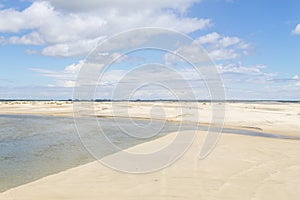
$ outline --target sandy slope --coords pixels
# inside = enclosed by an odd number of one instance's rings
[[[184,199],[203,199],[207,200],[212,199],[226,199],[230,200],[235,199],[257,199],[266,200],[287,199],[294,200],[299,199],[300,193],[300,141],[272,139],[254,137],[231,135],[223,135],[219,143],[213,153],[204,160],[198,160],[197,156],[199,152],[201,142],[203,138],[199,136],[192,146],[182,158],[170,167],[158,172],[139,175],[133,175],[117,172],[105,167],[98,162],[92,163],[62,172],[58,174],[43,178],[35,182],[12,189],[0,195],[0,200],[21,199],[31,200],[82,199]],[[156,149],[166,142],[170,140],[173,135],[169,135],[163,138],[131,148],[131,151],[142,152],[151,149]]]

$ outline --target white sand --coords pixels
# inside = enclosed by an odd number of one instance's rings
[[[198,200],[241,199],[257,199],[266,200],[287,199],[296,200],[300,198],[300,141],[223,134],[218,144],[212,153],[206,159],[202,160],[197,159],[203,139],[204,133],[199,133],[198,137],[186,154],[177,162],[170,167],[158,172],[139,175],[124,174],[110,169],[97,162],[74,168],[7,191],[0,194],[0,200],[38,200],[43,199],[47,200],[72,199],[126,199],[192,199]],[[226,120],[226,126],[239,128],[244,127],[277,133],[299,136],[300,104],[253,104],[231,103],[227,105]],[[71,115],[71,104],[49,105],[39,101],[38,105],[24,104],[17,104],[11,105],[2,103],[0,107],[1,113],[49,114],[54,115]],[[171,139],[173,134],[129,149],[131,151],[143,152],[160,147]],[[149,117],[149,111],[153,104],[149,103],[130,103],[130,112],[136,117]],[[179,120],[176,103],[160,103],[155,104],[165,106],[168,119]],[[107,116],[111,115],[111,108],[109,103],[98,103],[97,115]],[[210,115],[210,105],[203,105],[199,111],[203,119],[203,123],[210,122],[205,117]],[[125,114],[126,106],[121,105],[117,109],[119,115]],[[194,107],[190,102],[185,106]],[[111,159],[117,155],[110,155]],[[186,131],[185,135],[191,133]],[[190,116],[191,121],[194,116]]]

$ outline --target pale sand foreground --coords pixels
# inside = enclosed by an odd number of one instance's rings
[[[180,160],[170,167],[158,172],[139,175],[133,175],[116,172],[96,162],[65,171],[13,189],[0,194],[0,200],[21,199],[29,200],[46,199],[52,200],[61,199],[164,199],[212,199],[217,200],[222,199],[273,199],[300,199],[300,140],[287,140],[223,134],[212,154],[202,161],[197,159],[205,133],[199,133],[198,137],[192,146]],[[300,136],[300,114],[300,104],[293,104],[227,103],[226,108],[226,115],[225,126],[229,127],[253,129],[273,133],[277,133],[296,136]],[[0,106],[0,114],[37,114],[61,116],[72,116],[72,103],[57,103],[41,102],[18,104],[10,102],[6,104],[2,102]],[[167,119],[178,122],[182,119],[179,112],[180,108],[177,103],[167,102],[157,103],[129,103],[130,116],[137,117],[151,118],[149,112],[154,105],[161,106],[165,109]],[[139,145],[128,150],[142,152],[151,149],[155,150],[170,141],[174,134],[153,141]],[[105,117],[112,116],[110,103],[96,103],[96,115]],[[201,104],[199,111],[201,123],[209,123],[208,119],[211,114],[209,104]],[[114,107],[119,116],[126,116],[128,106],[118,102]],[[192,103],[184,103],[189,109],[196,109],[196,105]],[[189,122],[196,122],[195,116],[188,116]],[[185,135],[191,132],[185,131]],[[164,116],[154,116],[159,118]]]
[[[76,199],[80,200],[85,199],[93,200],[104,199],[191,199],[199,200],[240,199],[280,200],[285,199],[293,200],[299,199],[300,193],[300,142],[291,140],[270,139],[254,137],[231,135],[223,135],[219,143],[211,155],[203,160],[198,160],[197,156],[199,152],[201,142],[203,137],[199,136],[192,146],[180,160],[170,167],[154,173],[138,175],[133,175],[117,172],[105,167],[98,162],[92,163],[62,172],[58,174],[43,178],[35,182],[12,189],[0,195],[0,200],[38,200],[42,199],[49,200]],[[148,151],[164,144],[172,139],[173,135],[169,135],[163,138],[131,148],[132,151],[142,152],[143,150]]]

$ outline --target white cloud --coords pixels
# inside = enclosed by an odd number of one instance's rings
[[[296,89],[295,84],[295,80],[282,78],[276,73],[269,73],[265,71],[266,65],[261,65],[247,66],[240,62],[238,63],[223,64],[217,66],[221,74],[226,91],[226,96],[230,99],[247,99],[251,100],[264,99],[295,99],[295,97],[299,96],[299,92]]]
[[[208,59],[207,55],[213,60],[230,60],[238,58],[244,55],[247,55],[250,48],[250,44],[246,43],[241,39],[237,37],[233,37],[223,36],[215,32],[196,38],[192,45],[186,47],[182,47],[177,50],[176,53],[183,55],[190,61],[195,62],[200,62]],[[165,57],[166,63],[172,63],[179,62],[177,56],[168,53]],[[200,47],[201,45],[206,51],[205,53]]]
[[[80,0],[65,1],[57,0],[50,0],[51,3],[56,7],[70,11],[77,12],[83,12],[93,10],[100,10],[113,8],[119,12],[126,12],[126,13],[134,11],[135,12],[139,10],[155,10],[163,8],[170,8],[178,11],[181,13],[185,11],[191,5],[196,2],[200,2],[202,0],[146,0],[140,1],[142,0],[86,0],[83,2]]]
[[[46,47],[42,50],[42,55],[49,56],[62,56],[64,57],[81,55],[83,53],[88,53],[97,46],[97,44],[101,38],[96,38],[94,39],[90,39],[82,40],[66,43],[61,43],[53,45],[50,45]]]
[[[34,29],[40,27],[55,15],[55,13],[54,9],[49,3],[45,2],[36,2],[31,5],[31,6],[20,12],[16,10],[12,9],[5,9],[0,11],[0,31],[3,32],[18,32],[22,30]]]
[[[77,74],[80,70],[84,63],[84,62],[82,59],[79,63],[75,64],[68,65],[64,70],[66,73],[75,74]]]
[[[229,63],[231,64],[227,64],[219,65],[217,66],[220,72],[220,73],[224,74],[225,73],[233,73],[240,74],[257,75],[265,75],[267,74],[262,71],[266,66],[264,65],[258,65],[250,67],[245,66],[241,63],[235,63],[237,64]]]
[[[227,47],[238,44],[242,42],[240,38],[234,37],[223,37],[220,41],[220,44],[221,42],[222,46]]]
[[[293,34],[300,34],[300,24],[298,24],[293,31]]]
[[[264,72],[265,65],[246,66],[242,63],[236,63],[234,64],[227,64],[217,65],[225,86],[229,98],[238,99],[278,99],[278,91],[282,91],[282,95],[287,98],[290,96],[290,91],[294,91],[295,95],[299,94],[296,89],[300,84],[299,77],[295,75],[293,78],[287,79],[276,79],[277,75]],[[164,83],[169,83],[176,92],[183,92],[189,89],[195,90],[195,94],[198,98],[203,99],[209,98],[204,81],[202,76],[192,68],[181,67],[176,70],[180,76],[176,77],[165,72],[164,68],[153,68],[150,66],[136,73],[129,74],[125,75],[131,70],[121,69],[114,69],[106,71],[99,83],[93,82],[90,83],[94,85],[97,84],[98,86],[95,94],[97,98],[111,98],[116,85],[123,87],[125,93],[133,84],[142,83],[161,81]],[[75,86],[77,74],[81,68],[84,62],[80,60],[80,63],[68,65],[64,70],[59,71],[40,69],[30,69],[42,76],[53,78],[53,82],[48,85],[49,87],[67,89]],[[166,90],[162,88],[145,87],[133,97],[140,98],[169,98],[170,95],[166,95]],[[182,83],[182,80],[186,81],[190,84],[191,88],[186,88]],[[121,79],[126,75],[126,79]],[[70,98],[70,96],[66,96],[65,98]]]
[[[64,81],[64,85],[62,86],[67,87],[75,87],[76,83],[75,81]]]
[[[126,92],[129,89],[136,86],[154,82],[157,83],[157,82],[171,86],[177,92],[186,92],[187,89],[192,89],[187,87],[186,81],[190,83],[192,88],[197,88],[198,91],[201,85],[201,95],[209,95],[205,93],[206,87],[200,74],[193,68],[184,68],[176,70],[172,70],[168,71],[168,68],[154,65],[154,66],[141,67],[132,71],[127,69],[112,69],[104,72],[98,82],[93,81],[91,77],[95,75],[96,68],[86,73],[92,72],[93,74],[89,78],[90,82],[83,82],[87,84],[97,85],[97,98],[111,98],[113,92],[116,86],[121,87],[122,91]],[[50,87],[68,88],[73,87],[77,84],[81,85],[79,80],[76,84],[77,75],[84,63],[82,60],[80,63],[68,65],[65,69],[60,71],[37,68],[32,68],[29,70],[36,72],[38,75],[52,78],[52,82],[47,85]],[[142,90],[146,92],[147,96],[141,96],[144,98],[148,96],[154,98],[154,97],[161,98],[165,97],[166,89],[160,87],[156,89],[152,87],[147,87]],[[90,67],[88,64],[84,67]]]
[[[44,69],[40,68],[29,68],[29,70],[36,72],[38,75],[52,78],[55,82],[55,84],[50,84],[47,86],[52,87],[74,87],[76,82],[76,79],[77,75],[84,63],[83,59],[76,64],[73,64],[66,66],[64,70],[61,71],[49,70]]]
[[[44,43],[44,41],[40,34],[38,32],[34,31],[26,35],[24,35],[20,37],[15,36],[9,37],[7,42],[11,44],[17,44],[34,45],[43,45]]]
[[[198,43],[203,45],[206,44],[213,44],[218,42],[221,37],[218,33],[214,32],[212,33],[210,33],[206,35],[200,37],[195,41]]]
[[[300,76],[296,75],[295,76],[294,75],[292,79],[295,80],[299,80],[299,77]]]
[[[195,43],[201,45],[207,50],[210,57],[214,60],[226,60],[235,59],[247,54],[250,48],[250,44],[247,43],[241,39],[237,37],[235,37],[223,36],[218,33],[214,32],[200,37],[195,40]]]
[[[28,7],[21,11],[10,9],[0,10],[0,32],[17,33],[19,34],[26,30],[26,34],[5,38],[6,43],[30,45],[47,45],[42,52],[43,55],[52,56],[74,56],[87,53],[90,51],[99,38],[104,38],[125,30],[141,27],[159,27],[172,29],[186,33],[190,33],[197,30],[203,29],[211,25],[210,19],[202,19],[185,17],[185,15],[177,14],[184,12],[187,8],[199,0],[150,0],[145,1],[133,0],[114,0],[110,1],[106,0],[88,0],[83,2],[78,0],[70,1],[65,1],[51,0],[49,1],[35,1]],[[97,9],[91,12],[91,8]]]
[[[295,82],[296,87],[297,86],[300,86],[300,79],[298,75],[293,76],[292,78]]]
[[[210,57],[214,60],[228,60],[237,58],[241,55],[234,50],[232,49],[212,49],[211,51],[210,49],[208,53]]]
[[[247,66],[240,62],[236,63],[233,63],[216,65],[223,79],[226,86],[237,87],[243,87],[248,84],[249,84],[254,88],[259,85],[267,84],[274,81],[271,81],[278,75],[274,73],[267,73],[263,71],[266,67],[265,65],[261,65]]]
[[[244,55],[247,55],[250,48],[250,44],[246,43],[241,39],[237,37],[233,37],[223,36],[215,32],[202,36],[194,40],[191,45],[180,46],[176,47],[179,48],[174,52],[175,54],[167,53],[164,58],[166,64],[175,64],[181,60],[176,54],[183,56],[189,61],[194,63],[198,63],[207,61],[211,59],[215,61],[220,61],[233,60],[238,58]]]

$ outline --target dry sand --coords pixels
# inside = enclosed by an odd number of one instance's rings
[[[74,168],[7,191],[0,194],[0,200],[21,199],[35,200],[46,199],[52,200],[63,199],[168,199],[212,199],[217,200],[222,199],[259,199],[264,200],[273,199],[300,199],[300,140],[287,140],[236,135],[223,135],[213,152],[205,160],[199,160],[198,157],[204,134],[200,133],[191,147],[181,159],[170,167],[154,173],[136,175],[121,173],[108,168],[97,162]],[[273,133],[278,133],[299,136],[300,104],[295,104],[227,103],[225,126],[231,127],[255,129]],[[63,103],[59,105],[39,102],[32,106],[30,102],[23,104],[5,104],[1,102],[0,107],[1,113],[12,114],[21,114],[71,115],[72,104]],[[130,148],[129,151],[143,152],[160,147],[171,140],[175,134],[171,134],[162,138]],[[147,117],[154,103],[130,103],[130,113],[136,117]],[[157,106],[161,105],[165,108],[168,119],[180,120],[178,113],[178,104],[170,102],[156,103]],[[111,116],[111,103],[97,103],[96,115]],[[209,104],[203,105],[199,111],[203,123],[210,123],[207,119],[211,114]],[[128,107],[118,103],[118,115],[124,115]],[[191,103],[185,104],[193,110],[197,107]],[[111,159],[118,155],[110,155]],[[191,134],[188,130],[184,134]],[[193,116],[189,117],[193,122]]]

